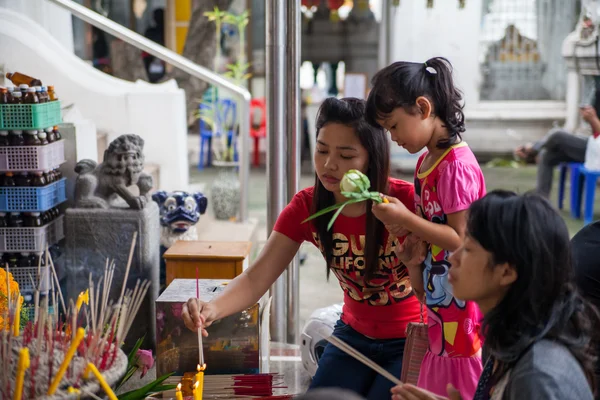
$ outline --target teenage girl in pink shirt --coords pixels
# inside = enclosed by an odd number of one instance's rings
[[[419,159],[415,173],[415,189],[416,215],[395,198],[389,198],[390,203],[373,206],[373,214],[384,223],[390,232],[399,235],[411,232],[430,245],[424,265],[408,267],[413,289],[420,299],[424,299],[427,307],[429,347],[421,367],[418,386],[440,395],[446,395],[446,387],[449,382],[467,398],[471,398],[475,392],[482,369],[481,356],[480,322],[482,317],[476,303],[455,298],[448,280],[449,255],[461,246],[466,224],[466,212],[471,203],[486,195],[484,177],[473,153],[460,136],[465,131],[461,92],[454,86],[451,63],[443,58],[433,58],[424,63],[397,62],[381,70],[373,79],[373,87],[367,102],[367,118],[374,125],[383,127],[390,133],[392,140],[412,154],[427,150]]]

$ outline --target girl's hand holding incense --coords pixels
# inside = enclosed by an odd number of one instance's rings
[[[182,316],[185,326],[190,330],[195,332],[202,327],[202,335],[207,337],[208,333],[205,328],[209,327],[216,319],[217,313],[213,304],[209,302],[207,303],[195,298],[191,298],[183,305]]]

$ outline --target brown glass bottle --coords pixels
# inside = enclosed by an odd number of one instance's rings
[[[58,131],[58,126],[54,126],[53,129],[54,135],[55,133],[56,139],[57,141],[62,139],[62,134],[61,136],[59,129]]]
[[[0,228],[8,227],[7,226],[6,213],[0,213]]]
[[[11,172],[6,172],[3,178],[2,182],[3,186],[8,187],[15,187],[16,185],[14,178],[14,174]]]
[[[9,140],[9,135],[8,131],[4,130],[0,130],[0,147],[5,147],[10,145]]]
[[[15,176],[15,180],[16,186],[23,187],[30,187],[31,185],[31,178],[27,172],[21,172]]]
[[[22,227],[23,225],[23,221],[22,217],[20,213],[9,213],[8,216],[8,223],[9,227]]]
[[[21,92],[16,90],[15,90],[12,95],[10,102],[12,104],[22,104],[23,97]]]
[[[0,88],[0,104],[8,104],[9,102],[9,97],[8,90],[5,88]]]
[[[49,100],[44,96],[44,94],[43,90],[41,86],[37,86],[36,89],[36,94],[39,100],[39,103],[45,103]]]
[[[46,145],[50,142],[47,139],[47,135],[45,131],[44,130],[40,130],[37,136],[40,141],[39,145]]]
[[[53,85],[49,85],[47,88],[48,93],[49,97],[49,100],[52,101],[58,100],[58,97],[54,89],[54,87]]]
[[[18,130],[11,131],[11,132],[9,136],[9,141],[11,146],[24,146],[24,139],[22,133],[22,131]]]
[[[18,72],[13,72],[15,73],[7,73],[5,77],[12,81],[14,85],[26,84],[32,86],[42,86],[42,82],[38,79],[29,76]]]
[[[39,103],[39,99],[36,93],[36,88],[34,87],[29,87],[25,96],[24,95],[23,103],[28,104],[37,104]]]
[[[36,130],[33,130],[29,131],[25,131],[25,136],[24,141],[25,139],[25,145],[29,146],[33,146],[40,145],[43,144],[38,136],[38,131]]]
[[[25,84],[21,84],[20,86],[19,84],[19,91],[22,93],[23,97],[26,95],[28,88],[29,90],[29,85]]]
[[[53,130],[52,128],[49,128],[44,131],[44,132],[48,141],[48,143],[52,143],[56,141],[56,135]],[[41,130],[40,133],[42,132]]]
[[[47,180],[46,179],[43,175],[43,173],[38,171],[39,172],[35,172],[32,178],[32,183],[31,181],[32,186],[38,186],[36,187],[44,186],[47,184]]]

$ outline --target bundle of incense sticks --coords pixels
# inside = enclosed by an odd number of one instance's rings
[[[203,399],[238,399],[242,398],[255,399],[268,399],[272,400],[281,399],[291,399],[293,395],[285,393],[286,386],[282,375],[274,373],[268,374],[219,375],[204,375]],[[168,378],[164,383],[171,384],[178,384],[180,378],[176,377]],[[188,374],[190,377],[194,374],[190,373],[185,375],[182,382],[185,381]]]
[[[64,393],[68,385],[80,387],[85,391],[86,379],[84,372],[85,366],[89,363],[93,364],[100,373],[111,370],[117,359],[126,359],[120,348],[132,325],[135,317],[150,286],[150,281],[138,282],[133,289],[126,288],[125,278],[120,296],[116,303],[109,299],[109,294],[113,281],[115,264],[107,260],[103,275],[95,285],[91,273],[89,279],[89,290],[82,292],[76,302],[70,301],[67,305],[62,295],[52,258],[46,248],[45,258],[50,270],[50,290],[41,296],[43,280],[40,266],[38,266],[37,279],[38,285],[34,285],[34,317],[23,329],[19,328],[17,315],[19,311],[18,296],[8,299],[9,308],[2,317],[10,329],[5,329],[0,332],[0,399],[12,399],[15,391],[23,389],[23,397],[32,399],[48,395]],[[24,372],[23,387],[16,387],[14,370],[19,352],[22,348],[28,348],[30,355],[30,361]],[[137,237],[134,233],[125,276],[129,273]],[[70,360],[64,360],[69,353],[73,354]],[[56,363],[57,359],[61,360],[60,369]],[[30,275],[30,280],[35,284],[34,277]],[[7,264],[5,270],[10,272]]]

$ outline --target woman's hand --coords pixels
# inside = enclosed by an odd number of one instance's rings
[[[206,329],[208,327],[213,323],[216,318],[217,313],[212,303],[207,303],[195,298],[190,298],[183,307],[182,316],[185,326],[190,330],[196,332],[201,328],[203,336],[208,336]]]
[[[390,202],[384,203],[374,204],[372,208],[373,214],[385,225],[391,226],[394,225],[402,225],[403,221],[407,214],[412,214],[412,212],[398,199],[392,196],[384,196]]]
[[[423,263],[427,255],[427,244],[419,238],[414,233],[409,233],[406,237],[403,243],[399,244],[398,245],[395,250],[396,255],[402,263],[408,267],[419,266]]]
[[[459,392],[450,384],[448,384],[447,389],[448,397],[439,396],[425,390],[421,389],[409,384],[405,384],[403,385],[398,385],[392,389],[392,399],[395,400],[463,400]]]

